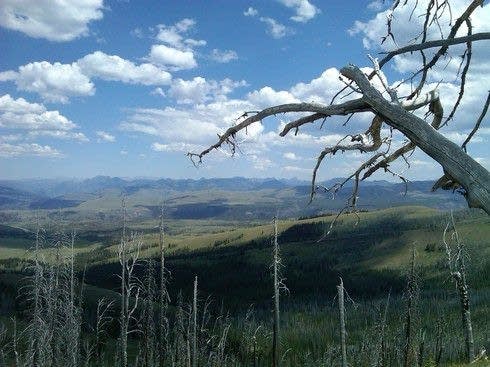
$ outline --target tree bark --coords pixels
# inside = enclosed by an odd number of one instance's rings
[[[465,190],[465,197],[469,206],[483,209],[486,213],[490,215],[490,173],[457,145],[434,129],[423,120],[407,111],[401,106],[386,100],[378,90],[374,88],[359,68],[354,65],[350,65],[341,69],[341,74],[352,80],[357,84],[363,95],[362,99],[371,106],[372,111],[384,118],[387,124],[400,131],[418,147],[442,166],[446,174],[460,184]]]

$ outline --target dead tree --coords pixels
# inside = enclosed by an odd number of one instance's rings
[[[169,295],[167,290],[168,272],[165,266],[165,243],[164,220],[164,207],[162,204],[161,209],[159,228],[159,243],[160,265],[160,270],[159,293],[158,298],[159,302],[158,331],[159,348],[158,353],[159,363],[159,367],[164,367],[165,357],[167,352],[168,336],[169,327],[167,315],[166,313],[168,305],[170,301]]]
[[[474,343],[471,318],[469,292],[469,288],[466,279],[465,251],[463,242],[461,241],[455,225],[454,218],[451,212],[451,218],[448,222],[444,231],[443,240],[446,252],[449,270],[454,281],[459,295],[461,310],[463,333],[465,337],[465,349],[467,361],[469,364],[475,359],[474,348]],[[452,232],[450,236],[450,240],[448,240],[448,231],[452,226]],[[455,247],[451,246],[451,242],[455,243]]]
[[[405,322],[404,345],[404,367],[408,367],[412,366],[416,358],[416,354],[414,350],[414,335],[416,327],[415,326],[417,322],[417,307],[419,291],[418,286],[418,282],[416,268],[416,254],[415,247],[413,247],[409,273],[407,277],[407,281],[405,293],[406,303]]]
[[[197,367],[198,363],[197,339],[197,306],[198,283],[198,279],[196,275],[194,280],[193,295],[192,318],[192,367]]]
[[[228,146],[234,155],[238,150],[240,132],[246,133],[248,127],[268,117],[289,113],[303,114],[300,118],[286,124],[279,135],[283,137],[291,133],[297,133],[304,125],[320,122],[323,128],[326,119],[333,116],[348,116],[346,124],[355,116],[365,112],[372,112],[371,122],[363,131],[347,135],[335,145],[325,147],[319,154],[312,174],[311,200],[319,189],[333,193],[341,189],[348,182],[353,180],[354,184],[344,210],[355,210],[358,198],[359,184],[379,170],[391,174],[406,182],[405,178],[393,170],[392,163],[400,159],[409,164],[408,157],[417,147],[441,165],[444,175],[434,184],[433,189],[455,190],[464,196],[469,206],[480,208],[490,215],[490,173],[466,152],[466,147],[478,129],[488,109],[490,93],[479,117],[464,116],[475,120],[474,127],[460,147],[438,131],[454,117],[465,91],[465,82],[471,62],[472,45],[476,42],[484,42],[490,39],[490,32],[472,33],[471,16],[483,4],[483,0],[474,0],[459,14],[453,14],[449,0],[427,0],[427,7],[423,9],[422,2],[415,2],[413,11],[422,12],[425,21],[418,37],[410,44],[400,47],[394,42],[396,48],[386,53],[382,60],[371,58],[373,70],[366,74],[353,64],[341,68],[339,77],[345,84],[328,105],[315,103],[293,103],[274,106],[262,110],[243,113],[234,125],[227,129],[219,138],[217,142],[201,152],[187,154],[195,164],[201,164],[203,157],[212,151]],[[435,66],[444,67],[448,53],[456,45],[467,47],[461,62],[462,71],[451,78],[459,80],[459,95],[449,114],[445,117],[437,88],[430,90],[428,81]],[[346,179],[330,187],[316,186],[316,177],[324,158],[348,151],[364,153],[369,157]],[[420,54],[420,67],[416,72],[406,75],[404,80],[412,85],[412,90],[408,96],[400,96],[402,83],[390,87],[381,69],[390,63],[397,55]],[[391,30],[391,22],[396,11],[405,6],[410,6],[407,1],[394,0],[388,16],[387,38],[396,39]],[[408,139],[399,149],[394,146],[392,137],[395,130],[400,132]],[[426,117],[433,116],[430,124],[416,115],[415,111],[428,106]],[[444,34],[440,22],[444,15],[451,19],[448,31]],[[439,39],[427,39],[434,29],[441,35]],[[466,30],[466,36],[457,35]],[[338,103],[341,98],[344,102]]]
[[[347,367],[348,365],[347,361],[346,338],[345,315],[344,292],[344,288],[342,278],[340,278],[340,283],[337,287],[338,295],[339,310],[340,330],[341,347],[342,367]]]
[[[274,310],[273,333],[273,367],[279,366],[280,356],[280,343],[279,339],[280,333],[279,329],[280,317],[280,292],[281,282],[280,277],[279,270],[281,263],[279,252],[278,237],[277,220],[275,217],[273,222],[274,226],[274,236],[273,259],[273,272],[274,302]]]
[[[120,324],[120,339],[119,341],[121,365],[127,367],[128,363],[128,356],[127,352],[128,344],[128,336],[138,331],[136,328],[131,328],[131,323],[137,321],[135,317],[140,295],[141,285],[136,275],[135,271],[138,265],[140,252],[142,244],[141,238],[135,234],[131,234],[130,239],[126,238],[126,207],[123,199],[123,228],[122,237],[118,249],[118,256],[121,267],[121,273],[120,277],[121,283],[121,299]]]

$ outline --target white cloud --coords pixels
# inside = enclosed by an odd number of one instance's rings
[[[0,142],[0,157],[7,157],[30,156],[50,157],[54,158],[57,157],[61,157],[62,155],[59,151],[47,145],[40,145],[36,143],[28,143],[14,144],[4,143]]]
[[[160,69],[154,65],[147,63],[136,65],[132,62],[124,59],[116,55],[108,55],[100,51],[95,52],[85,56],[77,61],[77,63],[83,73],[90,77],[97,77],[104,80],[115,81],[120,81],[125,83],[149,85],[165,85],[170,83],[171,77],[170,73]]]
[[[20,134],[3,134],[5,135],[0,135],[0,142],[14,142],[22,140],[23,136]]]
[[[181,103],[186,103],[185,107],[168,107],[161,109],[134,109],[128,117],[119,125],[122,130],[140,133],[158,137],[162,139],[158,144],[165,145],[165,150],[176,146],[168,144],[200,144],[204,146],[214,143],[216,136],[237,121],[238,116],[246,111],[251,111],[278,104],[298,102],[303,100],[310,101],[316,96],[320,94],[322,99],[329,100],[337,91],[334,86],[342,86],[338,80],[339,71],[335,69],[328,69],[317,78],[307,83],[298,83],[289,90],[277,91],[268,86],[247,94],[244,99],[228,99],[227,94],[238,86],[245,85],[244,81],[239,82],[226,79],[221,81],[207,80],[202,77],[196,77],[190,80],[175,79],[167,94]],[[254,144],[261,151],[267,150],[271,145],[286,149],[292,146],[310,149],[316,149],[329,145],[337,143],[344,135],[333,133],[328,134],[315,128],[315,134],[300,131],[295,137],[293,133],[282,139],[277,133],[285,126],[281,124],[277,128],[267,132],[264,125],[258,122],[248,127],[247,131],[237,135],[237,139],[246,145]]]
[[[166,141],[161,143],[167,144],[173,142],[198,143],[208,143],[216,138],[217,134],[229,126],[231,122],[237,118],[237,111],[248,111],[254,107],[248,102],[239,100],[224,100],[206,104],[202,104],[190,106],[180,109],[178,108],[168,107],[161,109],[147,109],[141,108],[132,110],[130,115],[125,121],[121,123],[120,128],[125,131],[137,132],[162,138]]]
[[[197,65],[193,52],[189,50],[187,51],[183,51],[176,48],[171,47],[164,45],[152,45],[150,53],[148,58],[152,63],[174,70],[191,69],[196,67]]]
[[[349,31],[351,35],[357,35],[361,37],[364,45],[370,52],[389,51],[405,45],[420,41],[420,31],[423,27],[424,17],[417,16],[427,8],[428,0],[418,0],[418,9],[412,14],[416,0],[409,0],[405,5],[401,4],[393,14],[392,31],[396,41],[396,45],[390,37],[381,45],[381,38],[387,35],[386,20],[389,10],[380,11],[367,21],[356,21]],[[462,138],[459,134],[470,129],[478,117],[487,94],[487,88],[481,87],[490,84],[490,49],[485,41],[472,43],[472,63],[466,78],[465,93],[454,119],[449,125],[443,128],[443,132],[454,141],[460,142]],[[450,46],[447,53],[438,65],[431,68],[427,76],[427,81],[423,93],[436,88],[438,89],[445,116],[449,115],[458,97],[460,85],[457,75],[465,45]],[[440,39],[442,33],[447,35],[457,16],[467,8],[467,2],[462,0],[456,0],[451,3],[452,20],[448,9],[441,15],[437,22],[433,22],[428,31],[427,40],[433,40]],[[422,66],[421,53],[416,52],[397,56],[385,68],[391,68],[399,73],[398,79],[407,79]],[[488,4],[475,10],[471,18],[473,32],[490,32],[490,6]],[[398,96],[404,96],[410,94],[414,87],[408,82],[400,86]],[[429,61],[437,48],[424,51],[426,56]],[[465,23],[463,24],[458,35],[466,35],[467,31]],[[392,80],[392,85],[396,85],[400,82]],[[423,111],[418,115],[423,117]]]
[[[255,105],[263,108],[275,105],[299,102],[299,101],[294,95],[287,91],[276,91],[270,87],[266,86],[257,91],[254,91],[248,94],[247,99]]]
[[[186,38],[185,34],[189,32],[196,24],[195,20],[187,18],[185,18],[171,26],[164,25],[162,24],[157,26],[158,28],[158,32],[156,38],[157,40],[170,46],[177,49],[184,50],[190,48],[201,46],[204,46],[208,43],[204,40],[197,40],[190,38]]]
[[[163,144],[156,142],[151,145],[151,149],[158,152],[191,152],[198,151],[204,149],[204,146],[200,145],[186,143],[180,142],[176,142],[167,144]]]
[[[166,95],[165,91],[160,87],[155,88],[153,91],[152,91],[149,93],[153,95],[165,97]]]
[[[0,127],[11,129],[36,130],[61,130],[66,131],[71,130],[77,127],[74,123],[62,115],[57,111],[48,111],[43,105],[34,103],[31,104],[22,98],[14,99],[8,94],[0,96]]]
[[[293,31],[284,25],[280,23],[274,19],[269,17],[260,17],[259,20],[267,25],[267,29],[266,32],[274,38],[277,39],[282,38],[287,35],[293,33]]]
[[[85,36],[88,34],[88,24],[92,21],[102,19],[103,0],[66,0],[62,1],[40,0],[2,0],[0,3],[0,25],[6,28],[19,31],[33,38],[44,38],[51,41],[70,41],[78,37]]]
[[[342,88],[343,84],[339,81],[339,70],[335,68],[328,68],[317,78],[314,79],[307,83],[301,82],[291,88],[291,93],[301,100],[307,102],[323,103],[328,104],[337,91]]]
[[[57,139],[66,140],[76,140],[80,142],[87,142],[90,140],[83,133],[79,132],[68,131],[62,130],[35,130],[29,132],[27,137],[31,139],[39,137],[49,137]]]
[[[196,77],[191,80],[175,79],[169,91],[169,95],[174,98],[175,98],[178,103],[187,103],[185,104],[193,103],[197,104],[207,102],[211,100],[224,99],[226,95],[232,92],[235,88],[247,85],[245,81],[234,81],[229,79],[225,79],[219,82],[212,80],[207,81],[204,77]]]
[[[383,9],[385,7],[384,0],[375,0],[371,2],[370,2],[367,7],[370,10],[375,11],[379,11]]]
[[[281,3],[289,8],[294,9],[296,15],[291,17],[290,19],[297,22],[305,23],[312,19],[321,12],[319,8],[316,7],[307,0],[277,0]]]
[[[246,11],[243,12],[243,15],[246,16],[254,17],[254,16],[258,15],[258,11],[254,8],[253,7],[249,7]]]
[[[239,59],[238,58],[238,56],[236,52],[232,50],[223,50],[213,49],[211,55],[211,59],[220,63],[227,63],[233,60]]]
[[[52,102],[68,103],[70,97],[85,96],[91,96],[95,94],[95,86],[90,78],[97,78],[110,81],[118,81],[131,84],[154,85],[169,85],[171,80],[171,74],[161,68],[149,63],[137,65],[116,55],[108,55],[100,51],[96,51],[70,64],[62,64],[58,62],[52,64],[46,61],[30,63],[19,67],[18,71],[8,71],[0,72],[0,82],[13,81],[16,85],[18,90],[38,93],[45,101]]]
[[[293,152],[287,152],[283,154],[283,157],[290,160],[299,160],[300,158]]]
[[[104,141],[107,142],[115,142],[116,138],[112,135],[104,131],[96,131],[96,134],[98,138],[97,141],[100,142]]]
[[[67,64],[62,64],[58,62],[52,64],[46,61],[40,62],[33,62],[23,66],[20,66],[17,72],[12,71],[8,71],[0,73],[0,81],[14,81],[19,90],[38,93],[44,100],[51,102],[56,102],[67,103],[69,98],[73,96],[92,96],[95,92],[95,87],[88,77],[82,73],[77,63]]]
[[[0,132],[5,133],[5,131],[17,131],[21,130],[25,132],[18,140],[31,139],[41,136],[45,136],[60,139],[76,140],[82,142],[88,141],[87,137],[81,132],[73,131],[79,127],[57,111],[48,111],[43,104],[31,103],[22,98],[14,99],[8,94],[0,96]]]

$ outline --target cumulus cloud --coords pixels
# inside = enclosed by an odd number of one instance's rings
[[[111,134],[104,131],[96,131],[96,136],[98,137],[97,141],[100,142],[111,142],[111,143],[116,141],[116,139],[114,135],[111,135]]]
[[[85,75],[111,81],[119,81],[132,84],[155,85],[165,85],[170,83],[171,78],[171,74],[166,71],[159,68],[153,64],[147,63],[136,65],[132,62],[115,55],[108,55],[100,51],[97,51],[93,53],[85,56],[77,61],[77,64]]]
[[[197,104],[219,99],[223,100],[227,94],[231,93],[234,89],[247,85],[246,81],[234,81],[230,79],[225,79],[221,81],[209,80],[209,81],[202,77],[196,77],[191,80],[175,79],[169,90],[169,95],[175,99],[176,99],[177,103],[184,103],[188,104],[192,103]]]
[[[191,69],[196,67],[197,65],[193,52],[189,50],[185,51],[180,50],[176,48],[171,47],[164,45],[152,45],[150,53],[148,58],[152,63],[174,70]]]
[[[287,7],[294,10],[296,14],[289,19],[297,22],[305,23],[312,19],[317,15],[321,13],[320,9],[316,7],[307,0],[277,0],[281,3]]]
[[[102,19],[103,0],[67,0],[61,1],[39,0],[2,0],[0,3],[0,25],[11,30],[19,31],[33,38],[43,38],[48,40],[61,42],[66,41],[70,41],[76,38],[87,35],[89,30],[88,26],[91,21]]]
[[[302,82],[298,83],[291,88],[291,93],[303,101],[329,104],[331,99],[343,85],[339,79],[339,70],[335,68],[328,68],[317,78],[310,80],[312,81],[306,83]]]
[[[392,30],[396,43],[389,37],[382,45],[380,40],[387,35],[386,20],[391,10],[387,9],[377,13],[367,21],[356,21],[348,31],[352,36],[361,35],[363,44],[366,49],[388,51],[420,40],[420,34],[425,18],[412,15],[423,12],[427,7],[428,0],[418,1],[418,8],[413,12],[417,0],[410,0],[404,6],[399,6],[393,14]],[[460,14],[467,6],[467,2],[463,0],[456,0],[451,3],[451,12],[448,8],[440,17],[437,22],[432,22],[427,31],[427,40],[433,40],[440,39],[441,32],[447,36],[453,24],[455,14]],[[451,46],[448,55],[449,65],[443,62],[441,66],[433,68],[437,73],[429,73],[433,80],[440,80],[441,76],[454,77],[455,73],[459,67],[460,57],[465,45]],[[417,71],[421,64],[420,53],[397,55],[394,59],[394,67],[402,73]],[[490,6],[486,5],[476,10],[472,16],[472,33],[490,31]],[[487,60],[490,56],[490,52],[484,43],[476,41],[473,45],[473,56],[480,57],[480,61]],[[431,57],[438,49],[434,48],[425,51],[427,59]],[[458,35],[467,35],[466,25],[462,24]],[[479,64],[487,65],[487,63],[480,63],[474,58],[474,65]]]
[[[411,15],[417,0],[409,0],[406,5],[398,7],[393,16],[392,29],[396,42],[389,38],[381,45],[381,38],[387,35],[386,20],[389,11],[382,7],[372,18],[365,21],[356,21],[349,31],[351,35],[361,37],[365,48],[373,52],[392,50],[404,45],[419,41],[420,31],[423,27],[424,17]],[[444,127],[444,131],[463,131],[469,129],[481,111],[483,101],[486,99],[487,89],[480,86],[490,84],[490,65],[487,60],[490,59],[490,51],[485,42],[474,42],[472,49],[472,64],[467,75],[465,93],[460,105],[459,110],[454,119],[448,126]],[[431,68],[427,76],[427,81],[423,92],[438,88],[445,115],[449,114],[458,97],[459,89],[458,71],[465,45],[450,46],[444,59],[437,65]],[[451,6],[452,20],[448,10],[428,29],[427,40],[440,39],[442,33],[447,35],[454,21],[454,17],[466,9],[468,2],[461,0],[454,0]],[[393,59],[391,67],[398,73],[398,79],[407,79],[422,66],[421,55],[417,52],[398,56]],[[476,8],[471,17],[473,32],[490,32],[490,5]],[[408,83],[403,83],[399,89],[399,96],[407,95],[413,90],[413,86]],[[420,0],[415,15],[425,11],[428,0]],[[428,60],[433,56],[437,48],[424,51]],[[466,25],[462,24],[459,35],[467,35]],[[398,81],[392,79],[392,85],[398,85]],[[375,9],[374,3],[370,8]],[[451,137],[457,138],[456,134]]]
[[[47,111],[43,104],[31,103],[22,98],[16,99],[7,94],[0,97],[0,128],[26,130],[31,131],[35,130],[40,131],[46,130],[63,131],[68,131],[77,128],[77,125],[62,115],[57,111]]]
[[[185,18],[170,26],[162,24],[157,26],[158,32],[155,39],[161,43],[152,46],[149,56],[147,58],[150,62],[172,70],[176,70],[191,69],[197,66],[193,49],[200,46],[204,46],[208,43],[204,40],[199,40],[187,37],[187,35],[194,27],[196,23],[194,19]]]
[[[237,111],[244,111],[249,110],[254,107],[248,102],[240,100],[224,100],[224,101],[188,106],[182,108],[166,107],[162,109],[147,109],[141,108],[132,110],[129,116],[120,124],[120,128],[125,131],[136,132],[159,137],[165,139],[162,143],[167,144],[171,142],[198,143],[208,143],[216,138],[216,134],[229,126],[231,122],[236,120],[237,115]]]
[[[91,79],[96,78],[111,81],[118,81],[131,84],[154,85],[169,85],[171,80],[171,73],[151,63],[144,63],[139,65],[115,55],[108,55],[100,51],[96,51],[70,64],[62,64],[58,62],[52,64],[46,61],[34,62],[19,67],[17,71],[9,70],[0,73],[0,82],[14,81],[18,90],[38,93],[45,101],[52,102],[67,103],[71,97],[90,96],[95,95],[95,86]]]
[[[236,52],[232,50],[223,50],[213,49],[211,55],[211,59],[220,63],[227,63],[234,60],[238,59],[238,56]]]
[[[90,96],[95,93],[95,89],[94,85],[87,76],[83,74],[77,63],[67,64],[62,64],[58,62],[52,64],[46,61],[34,62],[19,67],[18,71],[8,71],[0,73],[0,81],[14,81],[19,90],[37,93],[45,100],[51,102],[55,102],[68,103],[69,97],[78,96]]]
[[[256,106],[263,108],[270,106],[281,104],[300,102],[293,94],[288,91],[275,91],[272,87],[267,86],[252,92],[248,94],[247,99]]]
[[[87,137],[81,132],[74,131],[79,127],[57,111],[48,111],[43,104],[31,103],[22,98],[15,99],[8,94],[0,96],[0,156],[5,157],[30,156],[51,157],[61,157],[62,155],[58,150],[48,145],[44,145],[31,141],[39,137],[48,137],[57,139],[72,140],[82,142],[88,141]]]
[[[171,26],[161,24],[157,26],[158,30],[157,34],[156,39],[161,42],[178,49],[186,49],[190,47],[202,46],[206,45],[207,42],[203,40],[196,40],[185,36],[196,24],[195,20],[187,18],[185,18]]]

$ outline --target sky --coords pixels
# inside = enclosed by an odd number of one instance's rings
[[[368,56],[381,57],[380,53],[408,43],[418,34],[422,20],[418,10],[412,13],[414,0],[394,13],[393,31],[396,41],[379,42],[386,32],[387,1],[347,1],[291,0],[229,1],[167,0],[0,0],[0,179],[73,177],[80,178],[97,176],[194,178],[244,176],[310,179],[318,154],[327,146],[335,144],[347,134],[365,132],[372,117],[368,114],[355,115],[345,127],[345,118],[331,118],[322,126],[310,125],[294,136],[280,137],[278,133],[283,125],[299,116],[278,116],[253,125],[238,137],[240,150],[233,158],[226,148],[210,153],[197,169],[186,155],[188,151],[197,152],[216,142],[217,136],[235,123],[242,113],[284,103],[301,102],[327,103],[343,85],[339,78],[339,69],[350,63],[368,69],[373,65]],[[458,113],[442,133],[457,143],[462,142],[478,117],[490,86],[490,48],[487,40],[473,46],[473,64],[469,71],[465,95]],[[443,67],[433,68],[426,88],[438,88],[445,111],[450,111],[459,91],[456,76],[462,48],[457,46],[447,55]],[[394,169],[410,180],[438,178],[443,170],[422,152],[417,151],[409,159],[410,167],[405,163],[394,164]],[[347,176],[366,159],[365,155],[353,152],[326,158],[319,172],[319,179]],[[383,69],[388,84],[395,85],[421,65],[417,54],[398,57]],[[488,116],[467,149],[485,168],[490,166]],[[473,32],[490,31],[490,6],[488,2],[472,16]],[[449,11],[440,19],[440,28],[431,28],[428,39],[437,39],[439,32],[446,33],[450,26]],[[452,13],[457,14],[466,2],[453,0]],[[404,137],[395,133],[392,146],[403,144]],[[387,174],[376,174],[375,179],[397,179]],[[408,92],[410,85],[404,81],[399,90]],[[421,7],[428,1],[419,0]]]

